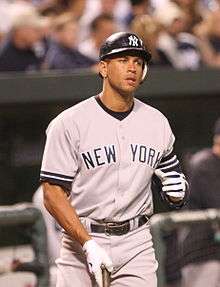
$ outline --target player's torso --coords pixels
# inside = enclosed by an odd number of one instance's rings
[[[81,210],[82,215],[92,208],[94,218],[99,217],[99,213],[108,217],[112,217],[120,219],[120,220],[135,216],[139,212],[147,208],[150,214],[152,207],[150,185],[152,174],[164,151],[163,126],[161,121],[157,121],[158,115],[145,110],[139,101],[135,101],[134,109],[126,118],[120,121],[109,114],[100,107],[95,99],[91,99],[88,107],[88,111],[85,117],[78,117],[75,121],[79,131],[78,160],[78,173],[73,184],[73,189],[72,197],[74,202],[74,206],[80,208],[88,203],[88,210],[85,209]]]
[[[87,116],[77,123],[80,131],[79,149],[81,169],[88,172],[101,167],[106,169],[110,164],[118,165],[121,163],[127,163],[131,167],[135,165],[142,165],[147,169],[154,169],[162,154],[164,149],[163,128],[161,122],[157,122],[157,118],[151,113],[149,115],[141,109],[140,102],[136,102],[133,110],[126,118],[121,121],[115,118],[102,109],[95,101],[92,106],[94,110],[88,110]]]

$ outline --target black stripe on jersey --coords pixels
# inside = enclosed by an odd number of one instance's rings
[[[172,150],[170,153],[161,159],[160,164],[161,164],[172,159],[175,155],[174,151]]]
[[[162,170],[160,171],[167,172],[171,171],[175,171],[179,173],[181,172],[181,170],[179,161],[176,156],[173,150],[171,153],[166,156],[162,158],[160,162],[157,167],[158,168]]]
[[[175,154],[171,159],[164,161],[164,160],[160,162],[158,166],[161,167],[165,167],[176,162],[177,160],[178,162],[177,157]]]
[[[157,167],[158,168],[165,172],[166,171],[171,170],[175,170],[175,167],[179,165],[179,160],[178,160],[176,155],[175,154],[173,150],[171,153],[166,156],[162,158],[160,162]]]
[[[160,169],[161,170],[165,172],[171,169],[171,170],[175,170],[175,167],[179,165],[179,161],[177,160],[169,164],[167,164],[167,165],[162,167],[158,166]]]
[[[72,182],[74,178],[74,177],[69,176],[61,174],[54,173],[50,172],[43,171],[41,170],[40,174],[40,178],[45,178],[59,180],[63,181]]]

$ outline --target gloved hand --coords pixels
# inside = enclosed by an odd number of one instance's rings
[[[184,174],[176,172],[177,171],[164,172],[159,169],[156,169],[155,171],[156,177],[157,175],[160,179],[162,184],[162,189],[165,194],[176,199],[182,200],[184,198],[186,190],[188,186],[188,184],[185,178]]]
[[[91,239],[91,240],[86,241],[84,245],[83,244],[83,249],[86,255],[87,259],[87,261],[90,273],[92,273],[95,277],[97,283],[99,287],[103,287],[102,278],[102,271],[101,266],[104,265],[106,269],[110,272],[114,271],[113,270],[113,264],[110,258],[104,249],[99,246],[95,241],[96,240]]]

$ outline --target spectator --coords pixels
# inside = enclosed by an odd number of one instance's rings
[[[45,65],[48,69],[59,70],[72,70],[82,68],[87,68],[92,67],[95,63],[95,61],[81,54],[77,48],[78,43],[77,41],[78,29],[78,25],[75,19],[73,19],[72,14],[64,14],[55,18],[53,25],[52,32],[52,41],[46,56]]]
[[[84,41],[79,45],[79,49],[81,53],[87,56],[97,62],[98,62],[99,58],[99,50],[101,45],[105,40],[106,38],[115,32],[116,32],[116,25],[113,16],[110,14],[103,13],[98,16],[92,21],[90,31],[91,29],[91,35],[89,39]]]
[[[158,47],[166,56],[169,60],[172,66],[177,69],[190,69],[194,70],[199,68],[201,63],[200,54],[197,45],[197,41],[196,37],[191,34],[187,32],[187,16],[184,12],[177,4],[173,3],[169,3],[157,10],[154,15],[156,19],[164,28],[163,32],[159,36],[158,43]]]
[[[186,21],[186,32],[192,32],[192,28],[202,20],[202,17],[200,13],[199,2],[200,1],[194,0],[173,0],[173,2],[177,4],[185,13]]]
[[[126,18],[126,25],[129,27],[132,21],[136,16],[140,16],[145,14],[149,14],[150,10],[149,5],[149,0],[129,0],[131,5],[131,10],[127,17]]]
[[[1,14],[0,21],[0,34],[3,36],[7,35],[7,34],[11,29],[15,18],[16,20],[16,17],[25,11],[34,7],[31,2],[27,2],[24,0],[0,0],[0,16]]]
[[[192,227],[187,235],[183,243],[183,264],[184,266],[182,274],[183,278],[183,287],[197,287],[206,286],[213,287],[220,286],[220,279],[219,275],[220,265],[219,225],[208,223]],[[199,209],[204,210],[210,208],[220,208],[220,197],[219,193],[220,189],[220,117],[215,125],[212,148],[202,150],[193,155],[190,162],[190,172],[189,176],[190,190],[189,209]]]
[[[200,1],[199,2],[199,9],[200,13],[204,19],[210,12],[212,12],[216,11],[220,9],[220,0],[202,0]]]
[[[134,18],[134,19],[131,23],[131,30],[139,36],[143,41],[146,47],[148,47],[151,53],[152,57],[150,64],[150,65],[157,66],[170,66],[171,64],[165,53],[164,54],[162,50],[158,49],[158,42],[159,36],[161,32],[163,29],[161,25],[152,17],[148,15],[141,15],[143,16],[138,16]]]
[[[82,42],[88,38],[89,36],[90,29],[89,28],[93,20],[102,13],[114,15],[113,16],[115,20],[115,25],[117,26],[117,30],[121,31],[123,30],[127,30],[126,22],[125,20],[130,10],[129,0],[87,0],[85,12],[83,16],[81,18],[79,22],[80,26],[80,42]]]
[[[211,67],[215,67],[219,68],[220,66],[220,10],[218,10],[218,11],[210,13],[208,17],[201,23],[197,25],[194,29],[195,36],[196,35],[199,39],[199,47],[201,52],[202,58],[205,64]]]
[[[210,18],[208,18],[210,22],[210,27],[208,30],[208,37],[211,44],[215,52],[219,54],[220,52],[220,10],[217,11],[210,14]]]
[[[16,15],[12,24],[11,31],[5,39],[0,50],[0,72],[13,71],[24,71],[39,70],[45,53],[45,47],[43,41],[44,34],[44,30],[48,25],[48,20],[38,15],[35,9],[30,7],[25,9]]]
[[[1,14],[0,21],[0,44],[3,39],[5,35],[8,31],[9,23],[9,12],[11,7],[10,3],[7,2],[9,1],[3,0],[0,3],[0,16]]]
[[[105,12],[103,13],[113,14],[113,15],[116,20],[117,25],[121,28],[124,27],[124,22],[125,18],[129,12],[131,7],[130,7],[129,3],[130,4],[128,0],[124,1],[125,0],[107,0],[109,1],[103,0],[98,0],[97,7],[98,8],[97,13],[99,14]],[[95,0],[89,0],[92,2]]]
[[[39,8],[42,14],[45,15],[56,16],[61,15],[65,13],[70,13],[77,21],[80,19],[84,12],[86,5],[86,0],[58,0],[50,1],[48,0],[48,3],[45,3],[39,6]]]

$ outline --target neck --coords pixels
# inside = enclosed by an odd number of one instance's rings
[[[100,96],[100,98],[103,104],[108,108],[113,111],[118,112],[124,112],[130,110],[133,104],[133,94],[123,95],[118,92],[114,91],[110,89],[105,89],[105,87],[104,86],[103,91]]]

